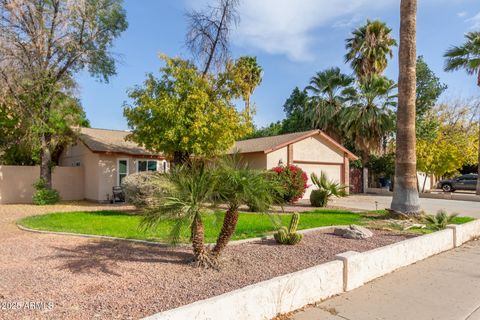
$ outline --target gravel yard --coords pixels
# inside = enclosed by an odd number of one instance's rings
[[[280,275],[299,270],[333,259],[335,254],[349,250],[363,251],[403,240],[409,236],[376,232],[373,238],[361,241],[349,240],[334,236],[328,231],[318,231],[307,234],[301,244],[296,246],[277,246],[272,240],[227,247],[221,271],[195,269],[187,265],[191,257],[189,248],[172,248],[134,244],[126,242],[97,240],[75,237],[31,233],[18,230],[14,224],[15,220],[34,211],[47,212],[48,209],[29,206],[0,206],[1,221],[0,228],[9,230],[0,234],[0,307],[0,319],[60,318],[65,319],[136,319],[216,295]],[[25,302],[45,303],[43,310],[32,310],[24,307]],[[65,208],[56,206],[55,211],[75,210],[72,206]],[[3,310],[20,306],[16,303],[22,303],[22,310]],[[77,210],[87,210],[83,204]]]

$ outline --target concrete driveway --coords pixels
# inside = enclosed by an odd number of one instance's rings
[[[440,210],[445,210],[449,213],[457,213],[462,216],[469,216],[477,218],[480,218],[480,202],[470,201],[449,200],[439,199],[421,198],[420,201],[423,211],[424,210],[428,213],[433,214]],[[389,208],[392,200],[392,196],[374,195],[352,195],[348,197],[333,199],[330,203],[331,205],[336,206],[362,210],[372,210]]]

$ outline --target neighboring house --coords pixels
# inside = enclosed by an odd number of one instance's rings
[[[238,152],[250,167],[258,169],[270,169],[282,164],[285,165],[292,164],[297,166],[306,172],[309,178],[309,186],[303,198],[308,199],[311,192],[314,188],[310,180],[310,174],[315,172],[318,176],[322,171],[326,173],[329,179],[334,180],[347,186],[349,185],[349,161],[358,159],[358,157],[320,130],[312,130],[310,131],[260,138],[238,141],[230,151],[231,154]]]
[[[158,171],[163,172],[169,169],[169,164],[164,156],[150,152],[135,143],[125,139],[129,132],[125,131],[85,128],[81,128],[80,135],[76,144],[68,147],[63,151],[60,157],[59,165],[63,167],[74,167],[79,166],[83,167],[84,181],[84,198],[90,200],[104,202],[112,200],[112,187],[120,185],[122,181],[127,175],[138,172],[147,171]]]

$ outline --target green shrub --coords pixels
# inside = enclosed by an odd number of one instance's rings
[[[36,190],[32,197],[33,203],[37,205],[46,205],[55,204],[59,202],[60,201],[60,197],[58,191],[54,189],[48,189],[45,182],[41,177],[37,182],[33,185]]]
[[[422,216],[422,220],[430,229],[435,230],[441,230],[446,229],[447,225],[451,224],[457,215],[457,214],[448,215],[444,210],[440,210],[436,215],[424,215]]]
[[[286,166],[280,166],[272,168],[271,171],[275,173],[275,180],[277,180],[278,184],[282,186],[283,190],[283,195],[280,197],[283,198],[284,202],[290,203],[294,203],[298,200],[302,198],[304,194],[307,187],[308,177],[306,173],[302,169],[297,166],[293,165]]]
[[[125,199],[128,203],[133,205],[138,208],[149,208],[157,206],[160,198],[162,198],[167,188],[171,187],[165,174],[154,172],[141,172],[139,173],[131,174],[123,179],[122,185],[125,195]]]
[[[325,190],[313,190],[310,195],[310,202],[312,206],[317,207],[326,207],[328,203],[328,198],[329,196],[327,191]]]

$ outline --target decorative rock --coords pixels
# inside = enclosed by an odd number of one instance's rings
[[[357,239],[357,240],[369,238],[373,236],[372,232],[366,228],[356,225],[349,225],[351,226],[340,228],[335,228],[334,230],[334,234],[345,238],[352,239]]]

